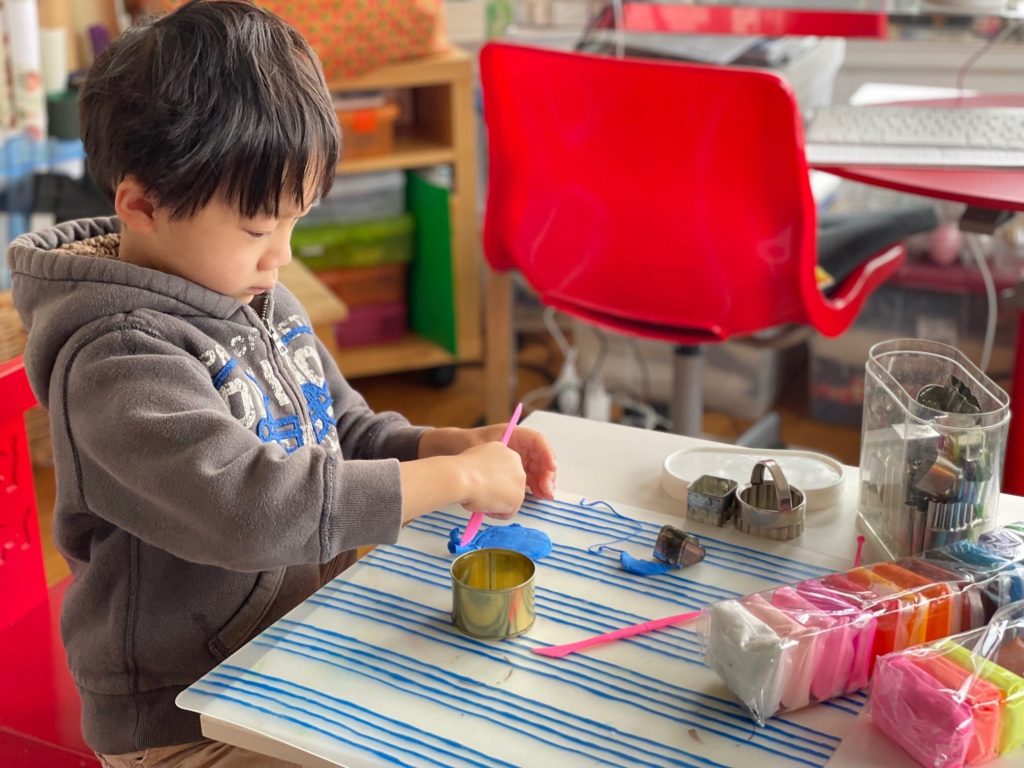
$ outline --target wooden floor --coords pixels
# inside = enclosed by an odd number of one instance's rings
[[[472,427],[480,424],[483,414],[483,372],[479,366],[463,366],[457,372],[454,382],[446,388],[436,388],[421,374],[400,374],[359,380],[353,383],[375,410],[397,410],[417,425]],[[791,380],[777,407],[782,416],[782,437],[785,445],[816,450],[832,455],[844,463],[856,465],[859,458],[859,429],[824,424],[811,420],[806,413],[806,381],[799,377]],[[520,352],[517,390],[520,395],[549,383],[560,367],[561,360],[556,347],[544,336],[530,336],[525,339]],[[48,469],[37,469],[35,473],[47,579],[52,584],[67,576],[67,566],[52,545],[51,522],[54,494],[53,472]],[[733,439],[749,424],[722,414],[708,413],[705,417],[704,430],[709,434]]]

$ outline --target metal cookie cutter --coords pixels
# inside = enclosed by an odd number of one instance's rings
[[[657,538],[653,554],[655,558],[675,568],[681,568],[696,564],[704,560],[706,553],[705,549],[696,536],[670,525],[664,525],[661,529]]]
[[[702,523],[719,526],[727,524],[732,518],[737,483],[732,480],[710,475],[703,475],[688,485],[687,504],[687,518]]]
[[[743,487],[737,494],[737,514],[735,524],[740,531],[764,538],[776,540],[791,540],[803,532],[806,502],[803,492],[789,485],[779,465],[773,460],[767,459],[759,462],[753,468],[750,484]],[[765,481],[765,469],[771,474],[771,480]]]

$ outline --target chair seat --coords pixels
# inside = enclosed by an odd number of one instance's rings
[[[625,317],[608,312],[602,312],[550,294],[544,294],[540,297],[545,304],[590,322],[625,334],[683,345],[697,345],[722,342],[727,338],[719,326],[704,328],[671,324],[659,324]]]
[[[841,214],[825,214],[819,219],[817,245],[818,263],[833,278],[835,285],[825,293],[831,294],[862,264],[879,252],[912,235],[933,230],[941,224],[933,205],[924,205],[893,211],[877,211]]]
[[[0,631],[0,658],[5,659],[0,679],[0,764],[7,768],[35,768],[96,767],[99,762],[92,750],[83,741],[80,728],[80,700],[67,666],[58,630],[60,609],[64,593],[70,583],[70,578],[50,588],[46,601],[32,609],[13,624]]]

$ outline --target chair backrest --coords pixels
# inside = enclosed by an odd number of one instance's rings
[[[715,341],[785,323],[809,321],[807,300],[821,302],[815,282],[816,216],[805,157],[800,115],[790,87],[777,75],[757,70],[620,59],[535,49],[498,43],[488,45],[481,54],[484,105],[489,137],[489,189],[485,228],[485,253],[494,269],[519,269],[547,303],[619,330],[686,343]]]

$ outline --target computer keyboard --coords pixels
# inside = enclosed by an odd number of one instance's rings
[[[817,165],[837,164],[1002,168],[1024,167],[1024,108],[973,108],[906,106],[836,106],[816,110],[806,133],[806,150],[808,162]]]

